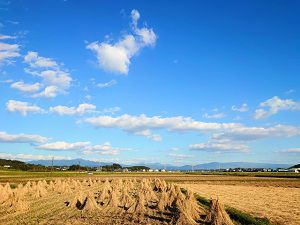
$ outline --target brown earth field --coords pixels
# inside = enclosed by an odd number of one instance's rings
[[[222,207],[222,203],[256,217],[266,217],[274,224],[288,224],[295,225],[300,223],[300,178],[261,177],[220,175],[170,174],[121,174],[82,175],[69,178],[65,177],[59,178],[21,175],[13,176],[0,176],[1,195],[4,191],[5,182],[9,182],[12,189],[11,196],[14,196],[10,202],[0,203],[0,224],[111,224],[180,224],[184,225],[193,224],[223,224],[221,223],[213,223],[212,218],[216,215],[220,218],[225,218],[224,224],[244,224],[233,221],[226,221],[227,216]],[[221,204],[213,204],[215,208],[195,207],[194,201],[187,200],[180,195],[179,200],[173,201],[179,196],[178,191],[173,193],[167,191],[173,189],[169,185],[180,187],[187,189],[189,193],[195,193],[208,199],[218,199]],[[117,198],[119,202],[125,201],[120,193],[128,192],[128,200],[133,208],[128,209],[123,205],[117,205],[109,200],[114,197],[110,189],[117,189]],[[162,182],[166,181],[167,188],[164,184],[162,189],[168,194],[163,194],[157,190],[152,182],[158,178]],[[105,190],[103,186],[107,180],[111,183],[107,194],[102,201],[100,196]],[[27,183],[27,188],[19,193],[26,193],[19,198],[19,194],[13,194],[18,188],[22,189]],[[158,208],[159,200],[167,195],[171,198],[164,200],[163,207]],[[129,184],[131,190],[127,190],[128,180],[135,185]],[[141,184],[142,180],[147,183],[148,189]],[[153,198],[147,200],[148,190]],[[122,180],[122,186],[119,181],[117,186],[115,180]],[[86,200],[87,206],[80,208]],[[138,207],[141,198],[143,203]],[[62,183],[66,183],[63,187],[60,187]],[[4,199],[0,195],[0,202]],[[189,213],[183,213],[186,209]],[[80,204],[76,205],[78,199]],[[192,208],[186,205],[193,205]],[[96,199],[96,203],[92,199]]]

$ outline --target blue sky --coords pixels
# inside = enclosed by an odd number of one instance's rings
[[[300,27],[300,3],[296,1],[167,1],[159,2],[139,1],[6,1],[0,0],[0,158],[28,160],[33,159],[45,159],[80,158],[121,163],[157,162],[181,165],[216,161],[225,162],[234,161],[288,163],[299,163],[300,151]]]

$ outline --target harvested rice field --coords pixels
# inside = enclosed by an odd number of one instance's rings
[[[189,225],[203,224],[234,225],[233,221],[229,217],[221,203],[217,200],[212,200],[210,209],[206,208],[198,203],[193,193],[189,191],[182,192],[179,186],[171,183],[167,184],[164,180],[156,179],[144,179],[140,180],[132,179],[107,179],[103,180],[93,179],[79,181],[74,179],[63,180],[59,179],[47,183],[45,180],[36,182],[27,182],[25,185],[19,184],[18,187],[12,190],[9,184],[0,187],[1,198],[0,199],[0,224],[92,224],[151,224],[155,225],[164,224]]]
[[[299,225],[300,217],[300,187],[287,187],[284,182],[281,186],[273,186],[245,185],[245,183],[241,184],[230,185],[197,183],[198,184],[183,184],[182,186],[196,193],[198,193],[207,198],[214,198],[218,199],[225,204],[256,216],[269,218],[274,224],[279,224],[284,225],[288,224],[293,225]],[[293,184],[296,186],[296,182]]]
[[[105,174],[89,176],[81,175],[68,177],[30,176],[23,175],[19,176],[10,176],[6,174],[0,178],[0,224],[101,224],[166,224],[180,224],[184,225],[209,224],[279,224],[296,225],[300,219],[300,178],[294,178],[206,175],[186,174],[179,173],[175,174]],[[236,209],[240,212],[233,215],[229,208]],[[252,219],[245,221],[244,217],[251,217]],[[199,200],[199,196],[204,197],[205,201]]]

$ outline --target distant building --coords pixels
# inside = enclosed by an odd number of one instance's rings
[[[8,165],[5,165],[2,167],[6,168],[10,168],[12,166]]]
[[[300,168],[291,168],[287,171],[292,172],[299,173],[300,172]]]

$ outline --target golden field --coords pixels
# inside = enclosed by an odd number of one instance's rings
[[[263,223],[259,222],[254,224],[287,224],[296,225],[300,219],[300,179],[296,177],[259,177],[251,176],[211,175],[176,173],[159,173],[155,174],[145,173],[105,173],[90,175],[80,173],[66,174],[62,173],[49,175],[41,173],[1,173],[0,182],[2,189],[10,183],[13,198],[7,203],[0,203],[0,224],[180,224],[184,225],[193,224],[212,224],[212,217],[208,223],[209,215],[215,215],[221,211],[227,218],[227,214],[222,206],[224,203],[227,212],[227,207],[232,207],[254,217],[267,218],[272,223]],[[197,194],[208,199],[218,199],[217,209],[212,213],[213,207],[202,206],[194,208],[195,199],[189,200],[179,194],[178,186],[189,193]],[[162,197],[162,193],[157,191],[154,182],[164,183],[162,189],[166,191],[163,207],[158,210],[159,201]],[[77,199],[82,205],[84,201],[89,202],[89,207],[78,210]],[[187,215],[182,212],[186,211],[187,205],[193,205],[193,208],[188,207],[191,213]],[[244,224],[233,219],[226,224]],[[24,190],[20,192],[22,197],[18,198],[19,194],[13,194],[17,190]],[[117,190],[115,197],[110,190]],[[126,208],[126,201],[129,201],[130,208]],[[177,202],[173,204],[177,196],[181,196]],[[107,197],[101,200],[101,194]],[[177,189],[176,193],[168,190]],[[106,189],[108,195],[102,194]],[[147,200],[147,196],[153,197]],[[111,202],[111,198],[117,200]],[[64,218],[61,222],[58,218]],[[74,207],[67,207],[68,204]],[[103,188],[105,183],[107,187]],[[183,221],[191,221],[179,223]]]

